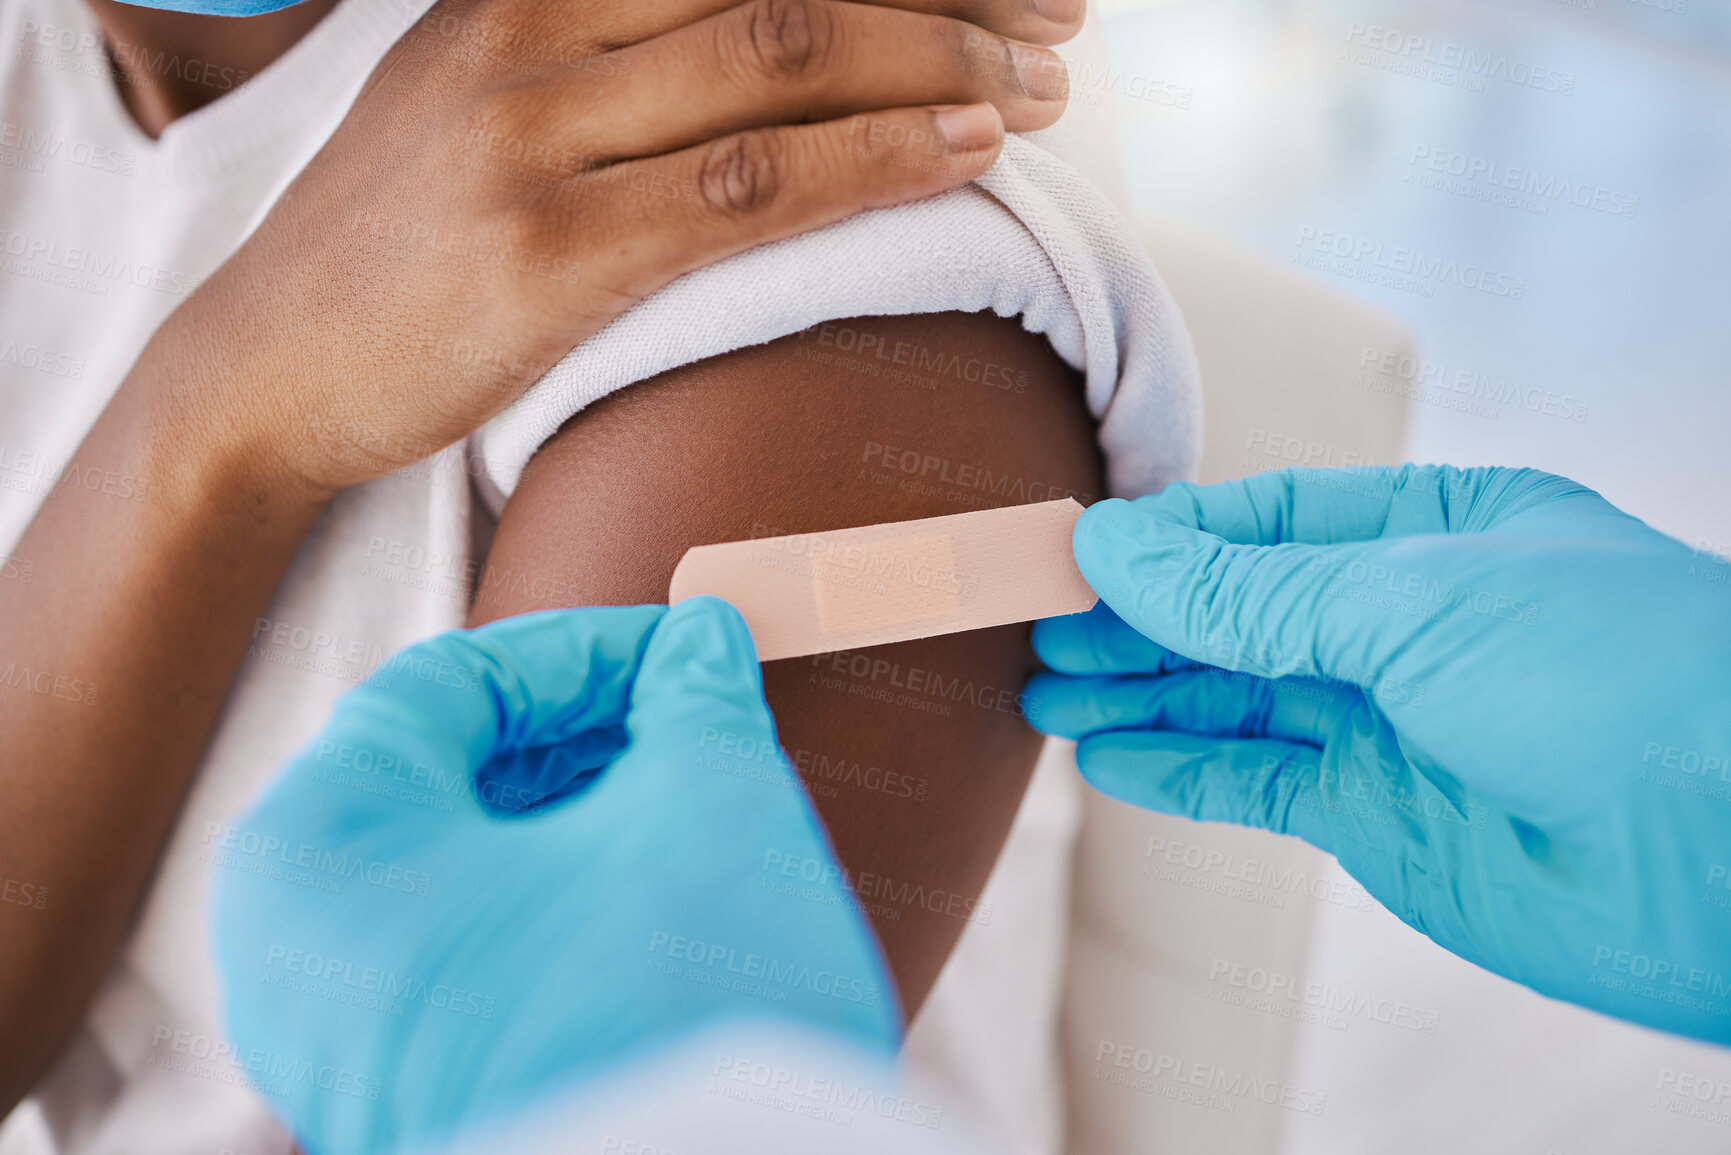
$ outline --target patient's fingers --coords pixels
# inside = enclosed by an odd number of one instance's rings
[[[754,130],[584,178],[596,192],[591,201],[580,187],[572,197],[579,219],[565,223],[571,238],[580,238],[588,255],[585,283],[608,285],[617,293],[634,300],[687,271],[765,242],[805,232],[869,209],[917,199],[971,180],[991,165],[1001,147],[1003,126],[991,104],[935,109],[899,109],[816,124]],[[599,205],[590,222],[581,214],[585,204]],[[637,191],[639,187],[671,191],[671,195]]]
[[[1080,31],[1086,15],[1086,0],[869,0],[873,3],[886,3],[909,10],[953,17],[1011,38],[1048,46],[1066,42]]]
[[[605,68],[567,72],[546,88],[519,131],[524,138],[552,144],[559,155],[579,156],[591,164],[661,154],[744,129],[828,119],[875,109],[992,101],[1010,131],[1029,131],[1051,126],[1064,110],[1069,81],[1063,61],[1049,49],[1018,43],[955,19],[852,3],[814,3],[781,10],[750,3],[610,54]]]
[[[519,0],[532,35],[563,46],[566,58],[578,58],[637,43],[735,7],[759,8],[775,20],[794,10],[826,2],[822,0],[694,0],[588,0],[580,5],[548,4],[541,0]],[[960,19],[1001,35],[1042,45],[1060,44],[1078,33],[1085,15],[1085,0],[868,0],[870,6],[893,8]]]

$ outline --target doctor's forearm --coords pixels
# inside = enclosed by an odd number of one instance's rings
[[[179,414],[166,426],[138,387],[150,372],[148,352],[64,472],[12,556],[9,570],[30,580],[0,581],[0,819],[0,876],[15,898],[0,908],[0,1065],[0,1115],[27,1092],[63,1046],[124,942],[163,843],[247,646],[251,627],[325,503],[322,497],[271,476]]]

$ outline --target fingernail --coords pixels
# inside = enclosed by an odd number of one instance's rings
[[[1021,88],[1031,98],[1044,101],[1060,100],[1066,96],[1068,88],[1067,68],[1057,54],[1038,47],[1010,42],[1009,48]]]
[[[1033,6],[1037,14],[1050,21],[1067,24],[1081,17],[1085,7],[1085,0],[1032,0]]]
[[[934,113],[934,126],[943,137],[950,151],[964,151],[980,149],[997,143],[1001,122],[995,108],[989,102],[975,105],[949,107]]]

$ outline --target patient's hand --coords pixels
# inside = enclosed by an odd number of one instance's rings
[[[901,520],[1075,496],[1086,504],[1101,493],[1100,468],[1078,378],[1039,337],[987,312],[840,321],[666,373],[609,397],[575,416],[532,460],[503,515],[469,624],[556,606],[661,602],[682,552],[693,545]],[[1025,624],[765,665],[765,686],[785,749],[801,773],[884,948],[911,1019],[968,921],[990,917],[978,900],[1024,791],[1042,741],[1021,717],[1019,690],[1034,665]],[[799,863],[771,862],[763,882],[790,884],[798,903]]]

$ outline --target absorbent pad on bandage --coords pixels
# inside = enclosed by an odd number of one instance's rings
[[[1083,506],[1071,499],[925,519],[695,547],[685,553],[670,582],[669,602],[705,595],[727,599],[744,616],[762,661],[866,647],[1086,611],[1098,600],[1076,567],[1070,540]]]

